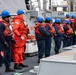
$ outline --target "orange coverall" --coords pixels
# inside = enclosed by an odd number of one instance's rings
[[[20,15],[18,15],[14,17],[13,22],[13,27],[14,35],[14,39],[16,42],[17,43],[13,45],[13,57],[14,63],[21,64],[19,63],[23,63],[23,59],[22,54],[23,54],[26,41],[26,39],[27,29],[29,28],[25,27],[24,22],[24,20],[22,16]],[[22,36],[24,39],[21,39]]]

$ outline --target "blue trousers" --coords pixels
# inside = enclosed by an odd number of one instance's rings
[[[76,45],[76,35],[73,35],[73,45]]]
[[[58,54],[59,52],[60,46],[61,48],[61,43],[62,39],[60,38],[56,40],[55,41],[55,53]]]
[[[66,47],[71,46],[71,41],[72,43],[71,39],[73,38],[69,37],[64,37],[63,43],[63,47]]]
[[[8,66],[9,68],[11,61],[11,48],[7,49],[9,48],[6,48],[0,41],[0,51],[3,51],[4,53],[4,57],[0,56],[0,66],[2,66],[3,62],[7,68]],[[10,46],[10,43],[9,44]]]
[[[45,40],[45,57],[46,57],[50,56],[51,46],[51,37],[47,37]]]
[[[38,49],[38,57],[39,59],[43,58],[43,56],[45,53],[45,40],[39,40],[41,41],[37,41]]]
[[[71,35],[70,40],[70,46],[74,45],[73,44],[73,35]]]

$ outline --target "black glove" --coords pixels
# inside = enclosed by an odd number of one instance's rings
[[[14,40],[12,40],[12,44],[16,44],[16,41]]]
[[[5,47],[9,49],[10,47],[8,43],[6,41],[5,43]]]

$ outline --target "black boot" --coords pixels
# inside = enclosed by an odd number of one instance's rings
[[[15,70],[10,68],[11,67],[6,67],[5,72],[15,72]]]
[[[38,59],[38,63],[40,63],[40,59]]]
[[[21,67],[28,67],[28,65],[25,65],[21,63],[18,65]]]
[[[55,51],[55,54],[59,54],[59,51]]]
[[[14,69],[22,70],[21,69],[23,68],[18,65],[19,64],[14,64]]]
[[[45,57],[49,57],[51,55],[45,54]]]

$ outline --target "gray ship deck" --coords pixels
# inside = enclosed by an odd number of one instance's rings
[[[21,72],[22,74],[23,75],[30,75],[29,71],[32,69],[33,69],[33,67],[38,65],[37,60],[38,60],[37,56],[32,56],[34,57],[26,57],[26,60],[24,60],[24,64],[26,64],[30,66],[26,68],[24,68],[21,70],[16,70],[16,72]],[[0,70],[2,70],[2,75],[11,75],[15,73],[9,73],[11,72],[8,73],[4,72],[5,68],[4,64],[1,69],[0,67]],[[52,47],[51,54],[52,55],[54,55],[54,49]],[[13,68],[13,63],[11,63],[11,67]],[[63,52],[62,48],[60,51]]]

